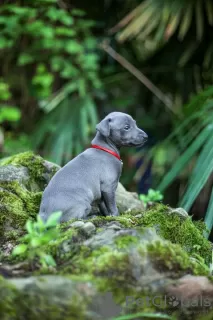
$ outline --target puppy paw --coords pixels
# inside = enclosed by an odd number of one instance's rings
[[[118,209],[109,215],[114,216],[118,216],[119,214],[119,213]]]

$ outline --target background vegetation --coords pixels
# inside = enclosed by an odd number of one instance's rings
[[[209,229],[213,223],[213,79],[212,74],[213,52],[213,4],[211,0],[129,0],[123,1],[117,0],[93,1],[92,4],[85,0],[72,1],[64,0],[22,0],[10,1],[2,0],[0,7],[0,143],[1,157],[31,149],[48,159],[62,165],[88,146],[98,120],[109,112],[116,110],[130,113],[150,137],[146,147],[141,150],[123,150],[122,155],[125,164],[123,172],[122,181],[127,188],[146,194],[150,188],[159,189],[164,195],[164,202],[174,206],[180,205],[192,213],[195,219],[205,218]]]

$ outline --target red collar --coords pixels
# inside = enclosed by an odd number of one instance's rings
[[[98,145],[91,145],[91,148],[94,148],[102,150],[109,153],[114,156],[121,161],[121,159],[119,155],[115,152],[109,149],[102,147]]]

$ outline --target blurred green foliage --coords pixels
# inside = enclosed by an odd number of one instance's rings
[[[141,194],[139,195],[139,199],[143,201],[145,208],[146,208],[148,203],[151,202],[149,203],[157,202],[163,200],[163,194],[158,190],[149,189],[147,195],[143,194]]]
[[[49,152],[43,152],[47,157],[61,164],[71,158],[74,146],[79,152],[83,143],[88,142],[88,135],[90,128],[97,120],[95,104],[93,98],[93,91],[101,87],[101,83],[98,76],[99,63],[98,65],[97,41],[90,30],[94,25],[94,21],[84,18],[85,12],[75,9],[68,11],[58,6],[57,1],[38,0],[40,1],[25,1],[24,5],[18,3],[0,5],[0,25],[1,29],[0,46],[0,55],[5,64],[2,69],[4,82],[0,83],[0,93],[4,92],[3,98],[10,99],[6,82],[13,93],[18,90],[21,97],[20,101],[21,109],[30,108],[30,101],[34,99],[35,108],[41,108],[47,115],[43,120],[44,125],[39,123],[38,128],[33,136],[34,142],[34,147],[41,147]],[[73,132],[78,118],[82,125],[83,131],[77,134]],[[11,115],[15,116],[13,108],[8,111],[7,116]],[[20,74],[20,79],[15,79],[13,73]],[[78,106],[77,117],[74,116],[76,105]],[[48,144],[46,144],[46,135],[48,135]]]
[[[60,232],[59,228],[57,228],[57,225],[62,213],[60,212],[55,212],[50,216],[46,222],[47,223],[43,222],[39,216],[37,216],[37,221],[27,220],[26,226],[27,234],[23,236],[20,240],[21,243],[14,248],[12,254],[16,256],[23,256],[23,258],[27,257],[27,258],[31,263],[36,262],[36,259],[38,259],[43,268],[52,267],[56,266],[55,260],[52,256],[45,252],[44,247],[52,241],[57,240],[59,236]]]

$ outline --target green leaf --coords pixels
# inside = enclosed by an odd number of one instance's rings
[[[54,31],[53,27],[48,26],[44,26],[41,28],[43,29],[38,32],[46,38],[53,39],[54,37]]]
[[[66,52],[70,53],[71,54],[79,53],[83,51],[83,49],[82,45],[78,43],[79,42],[72,40],[68,40],[70,41],[67,41],[64,48]]]
[[[193,10],[194,4],[193,2],[189,2],[187,5],[186,10],[184,12],[183,20],[180,26],[180,28],[178,38],[182,41],[184,38],[187,32],[188,32],[192,22]]]
[[[86,93],[86,83],[85,79],[81,78],[78,80],[78,89],[80,98],[81,98],[85,97]]]
[[[10,47],[11,47],[11,46],[13,43],[13,41],[7,39],[1,36],[0,41],[0,49],[4,49]]]
[[[199,168],[199,172],[197,167],[195,167],[195,172],[192,173],[189,183],[189,185],[180,204],[183,207],[188,211],[192,205],[194,201],[199,194],[202,189],[210,176],[213,172],[213,135],[212,136],[210,140],[211,144],[211,149],[208,149],[204,148],[204,154],[205,158],[202,163],[199,161],[200,165]],[[213,134],[212,129],[210,132]],[[201,152],[201,156],[202,158],[202,154]]]
[[[57,71],[61,70],[65,62],[63,57],[61,56],[56,56],[52,58],[51,61],[51,66],[53,70],[53,71]]]
[[[45,255],[44,258],[46,262],[46,263],[48,266],[52,266],[55,267],[56,265],[56,263],[54,259],[51,255]]]
[[[27,245],[25,244],[21,244],[17,246],[13,249],[12,254],[13,255],[20,255],[24,253],[24,251],[25,253],[27,249]]]
[[[17,64],[21,66],[32,63],[34,61],[34,57],[33,59],[32,55],[26,53],[22,53],[19,57],[17,63]]]
[[[16,122],[20,120],[21,116],[21,112],[20,111],[18,108],[14,107],[4,106],[6,107],[1,106],[0,113],[0,123],[4,121]]]
[[[165,314],[159,313],[155,313],[142,312],[138,313],[127,315],[117,317],[112,319],[113,320],[125,320],[140,319],[138,318],[144,319],[148,318],[155,319],[159,319],[157,320],[164,319],[171,320],[175,320],[175,318],[171,316]]]
[[[178,11],[177,9],[177,12],[173,13],[174,14],[170,17],[166,27],[165,34],[164,38],[167,40],[174,34],[177,29],[180,22],[180,21],[182,14],[182,7],[180,7]]]
[[[172,168],[165,176],[159,186],[159,190],[162,191],[166,189],[172,182],[177,176],[181,171],[188,163],[192,158],[195,154],[206,141],[211,133],[211,131],[209,128],[205,128],[198,136],[188,148],[184,153],[176,162]]]
[[[55,34],[58,35],[66,36],[71,37],[76,35],[76,31],[74,29],[70,29],[63,27],[57,27],[55,30]]]
[[[72,15],[77,16],[82,16],[80,17],[85,16],[86,13],[82,10],[78,9],[74,9],[71,11]]]
[[[8,10],[11,12],[15,13],[16,15],[27,16],[29,13],[30,15],[31,10],[34,10],[28,7],[18,6],[14,5],[10,5],[9,7],[8,5]]]
[[[50,255],[44,254],[45,253],[41,253],[39,254],[40,258],[40,262],[44,268],[49,267],[47,266],[51,266],[55,267],[56,265],[54,258]]]
[[[48,227],[55,227],[59,222],[60,216],[61,218],[62,213],[61,211],[57,211],[59,212],[52,213],[45,224],[46,229]]]
[[[69,26],[73,25],[74,21],[72,17],[66,14],[66,15],[61,16],[60,19],[61,22],[66,25]]]
[[[213,5],[212,0],[207,0],[205,1],[206,5],[206,11],[208,19],[209,24],[212,26],[213,24]]]
[[[186,64],[193,55],[193,54],[197,48],[198,46],[198,44],[192,41],[187,47],[186,49],[181,56],[178,62],[178,65],[182,67],[186,65]]]
[[[205,237],[206,235],[207,239],[213,227],[213,187],[212,189],[211,196],[209,202],[207,211],[205,216],[205,220],[204,220],[206,224],[206,226],[209,231],[210,232],[206,232]]]
[[[30,243],[32,247],[37,248],[35,247],[40,247],[42,244],[42,240],[39,238],[34,238],[36,237],[32,238]]]
[[[29,234],[33,233],[34,229],[32,220],[28,220],[26,223],[26,228]]]
[[[45,225],[43,221],[39,215],[37,215],[36,227],[38,232],[43,232],[41,231],[45,230]],[[35,225],[35,222],[34,223]]]
[[[87,112],[85,106],[82,106],[80,110],[80,114],[81,130],[81,134],[83,143],[89,142],[88,141],[88,123]]]
[[[197,38],[198,40],[202,40],[204,29],[204,15],[202,3],[201,1],[196,1],[195,14],[196,12],[196,24]]]

